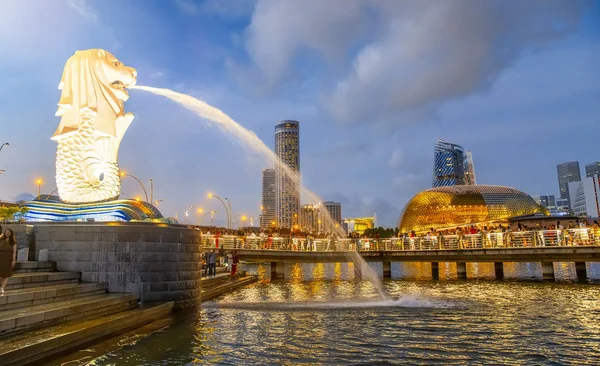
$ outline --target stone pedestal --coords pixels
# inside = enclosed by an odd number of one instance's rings
[[[497,280],[503,280],[504,278],[504,273],[503,262],[494,262],[494,266],[495,276]]]
[[[462,280],[466,280],[467,278],[467,272],[466,263],[464,262],[458,262],[456,263],[457,273],[457,279]]]
[[[440,275],[439,274],[439,262],[431,262],[431,267],[432,279],[435,280],[439,280]]]
[[[578,280],[581,284],[588,281],[587,276],[587,272],[586,263],[584,262],[575,262],[575,267]]]
[[[383,276],[384,280],[386,277],[387,279],[391,278],[391,262],[384,262],[382,263],[383,271]]]
[[[200,245],[200,231],[177,225],[170,226],[140,223],[38,223],[34,225],[36,241],[36,260],[45,248],[48,252],[48,260],[56,262],[58,271],[81,272],[83,282],[107,283],[109,292],[135,293],[146,302],[157,301],[175,301],[178,308],[200,304],[202,264],[202,249]]]
[[[271,280],[282,279],[284,279],[284,273],[285,275],[284,267],[284,263],[282,262],[272,262],[271,265]]]
[[[542,271],[542,275],[543,281],[550,281],[554,282],[555,280],[554,267],[552,262],[541,262]]]

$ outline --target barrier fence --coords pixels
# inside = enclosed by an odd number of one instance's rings
[[[426,250],[455,250],[483,248],[549,247],[564,246],[600,246],[600,229],[579,228],[576,229],[528,231],[483,233],[458,235],[445,235],[391,238],[387,239],[361,238],[348,238],[344,239],[328,238],[261,237],[257,236],[247,236],[243,237],[226,235],[222,236],[210,235],[202,235],[201,244],[204,248],[210,249],[269,250],[318,252],[335,251],[403,251]]]

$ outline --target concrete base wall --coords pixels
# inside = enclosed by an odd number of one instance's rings
[[[34,224],[35,240],[35,256],[42,249],[49,249],[49,260],[56,262],[59,271],[73,271],[82,273],[82,282],[106,282],[110,292],[119,292],[138,293],[142,301],[175,301],[178,307],[196,305],[200,303],[201,288],[202,258],[199,231],[179,226],[161,226],[145,224],[116,224],[112,225],[88,223],[50,224]]]

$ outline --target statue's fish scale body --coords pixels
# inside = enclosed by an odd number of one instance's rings
[[[56,170],[56,178],[60,196],[63,201],[71,203],[83,203],[104,201],[118,198],[120,191],[120,181],[118,164],[105,161],[97,151],[99,139],[94,129],[92,117],[87,113],[83,113],[81,119],[81,123],[76,134],[72,134],[60,140],[57,147]],[[102,171],[103,179],[97,184],[91,184],[86,174],[92,164]]]

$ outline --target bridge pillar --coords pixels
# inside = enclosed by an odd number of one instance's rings
[[[358,262],[354,262],[354,276],[355,280],[362,280],[363,276],[362,275],[362,263]]]
[[[434,280],[439,280],[439,262],[431,262],[431,266],[432,278]]]
[[[468,279],[467,278],[467,274],[466,263],[464,262],[456,262],[457,274],[457,279],[462,280]]]
[[[282,262],[271,262],[271,280],[282,279],[284,278],[284,263]]]
[[[383,264],[383,278],[391,278],[391,262],[388,262],[384,261]]]
[[[495,276],[497,280],[503,280],[504,278],[504,273],[503,262],[494,262],[494,264]]]
[[[575,267],[578,280],[580,283],[587,282],[587,273],[586,262],[575,262]]]
[[[553,262],[541,262],[542,269],[542,273],[543,281],[555,281],[555,275],[554,271]]]

